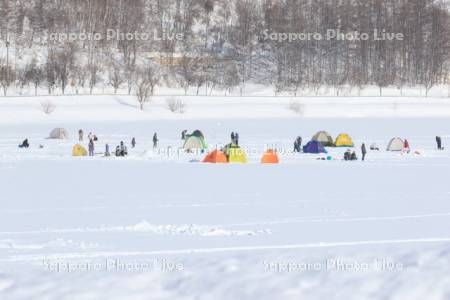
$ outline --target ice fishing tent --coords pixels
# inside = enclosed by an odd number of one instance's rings
[[[401,151],[403,150],[404,142],[401,138],[392,138],[389,143],[387,147],[386,151]]]
[[[228,144],[227,146],[226,144],[224,151],[228,159],[228,162],[233,163],[247,163],[247,160],[246,155],[244,150],[237,145],[235,144]]]
[[[316,141],[312,140],[314,141],[309,141],[303,148],[303,152],[306,153],[327,153],[326,149],[324,147],[319,141]]]
[[[319,142],[325,147],[333,146],[333,138],[325,131],[319,131],[312,137],[312,141],[317,141]]]
[[[187,135],[186,134],[185,142],[183,148],[184,150],[189,152],[193,150],[203,150],[207,148],[207,145],[204,139],[203,135],[200,131],[196,130],[193,134]]]
[[[50,133],[48,138],[51,139],[68,139],[69,137],[68,131],[63,128],[54,128]]]
[[[189,135],[199,137],[204,139],[204,137],[203,133],[199,130],[196,130],[192,132],[193,133]]]
[[[275,164],[279,163],[279,158],[275,151],[271,149],[268,149],[264,154],[261,159],[261,163],[266,164]]]
[[[87,153],[86,149],[82,146],[78,144],[77,144],[73,146],[72,151],[72,156],[87,156],[88,153]]]
[[[337,136],[339,137],[337,137],[334,145],[337,147],[354,147],[354,144],[351,138],[348,134],[344,133],[342,133]]]
[[[221,151],[219,150],[215,150],[206,155],[206,156],[203,161],[205,163],[228,163],[226,155]]]

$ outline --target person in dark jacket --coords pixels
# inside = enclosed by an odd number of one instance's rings
[[[119,146],[116,147],[116,156],[121,156],[123,157],[127,155],[128,154],[127,149],[127,148],[124,143],[125,142],[121,141]]]
[[[366,160],[365,159],[366,153],[367,153],[365,144],[364,142],[361,146],[362,161]]]
[[[19,148],[28,148],[29,146],[29,144],[28,139],[25,139],[19,146]]]
[[[439,150],[443,150],[442,145],[442,141],[440,136],[436,136],[437,149]]]
[[[133,137],[131,141],[132,148],[135,148],[136,144],[136,141],[134,137]]]
[[[352,160],[357,160],[357,157],[355,152],[354,150],[351,154],[350,159],[350,160],[354,161]]]
[[[79,129],[78,133],[79,137],[79,141],[82,142],[83,140],[83,138],[84,134],[82,129]]]
[[[235,136],[235,144],[238,145],[239,145],[239,135],[236,131]]]
[[[349,150],[348,148],[344,154],[344,160],[346,161],[350,160],[351,156],[351,152],[350,149]]]
[[[301,151],[302,137],[298,136],[295,141],[294,144],[294,152],[296,152],[300,153]]]
[[[184,140],[186,139],[187,130],[183,130],[181,134],[181,139]]]
[[[90,156],[94,156],[94,143],[93,139],[90,139],[88,147],[89,155]]]
[[[157,135],[156,131],[153,136],[153,148],[157,148],[158,142],[159,141]]]
[[[231,142],[234,143],[235,143],[235,133],[233,132],[231,132]]]

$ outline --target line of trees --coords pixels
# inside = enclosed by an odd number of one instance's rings
[[[450,6],[447,0],[162,0],[0,0],[0,85],[5,95],[13,84],[20,88],[32,85],[36,91],[45,86],[51,94],[58,88],[64,94],[69,86],[76,90],[86,88],[92,93],[99,84],[111,86],[115,92],[124,87],[130,93],[150,77],[152,93],[156,85],[167,85],[182,88],[187,93],[190,88],[195,88],[198,93],[210,93],[215,89],[227,91],[237,88],[242,91],[248,82],[273,85],[275,92],[317,91],[323,87],[334,87],[338,93],[342,87],[361,89],[369,85],[378,85],[381,95],[383,87],[395,85],[400,89],[409,86],[424,86],[427,93],[434,85],[446,83],[450,80]],[[364,40],[313,39],[292,41],[268,39],[267,33],[318,33],[325,37],[329,29],[347,33],[357,32],[370,34],[371,38]],[[123,33],[149,33],[150,39],[107,39],[108,30]],[[403,40],[376,40],[371,36],[375,32],[403,33]],[[82,33],[92,38],[69,40],[51,40],[52,33],[73,33],[80,37]],[[178,34],[182,35],[181,39],[172,38]]]

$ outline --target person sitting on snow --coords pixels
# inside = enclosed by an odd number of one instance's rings
[[[351,160],[357,160],[357,157],[355,152],[354,150],[351,154],[350,159]]]
[[[346,161],[350,160],[351,156],[351,152],[350,149],[349,150],[348,148],[344,154],[344,160]]]
[[[22,142],[23,143],[19,145],[19,148],[28,148],[29,146],[29,144],[28,139],[26,139]]]
[[[119,146],[116,147],[116,156],[122,156],[122,157],[127,155],[128,154],[127,149],[128,148],[124,145],[123,141],[121,141]]]
[[[372,145],[371,143],[370,150],[379,151],[380,150],[378,146],[374,143]]]

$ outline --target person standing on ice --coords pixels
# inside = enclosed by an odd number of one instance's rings
[[[186,139],[186,136],[187,130],[183,130],[181,134],[181,139],[184,140]]]
[[[439,150],[443,150],[442,145],[441,137],[440,136],[436,136],[437,149]]]
[[[133,137],[131,141],[132,148],[135,148],[136,142],[135,138]]]
[[[238,145],[239,145],[239,135],[236,131],[235,136],[235,144]]]
[[[409,153],[410,149],[409,143],[407,139],[405,139],[404,141],[403,150],[408,153]]]
[[[366,153],[367,153],[365,144],[364,142],[361,146],[362,160],[363,162],[365,159]]]
[[[231,143],[235,143],[235,133],[233,132],[231,132]]]
[[[94,143],[92,139],[90,139],[88,147],[89,152],[89,156],[94,156]]]
[[[109,157],[110,156],[109,145],[107,144],[105,144],[105,152],[104,156]]]
[[[154,149],[157,148],[158,140],[157,133],[155,132],[153,136],[153,147]]]
[[[295,141],[294,144],[294,152],[296,152],[300,153],[301,151],[302,137],[298,136]]]
[[[84,134],[82,129],[79,129],[78,133],[79,137],[79,141],[82,142],[83,140],[83,136]]]

